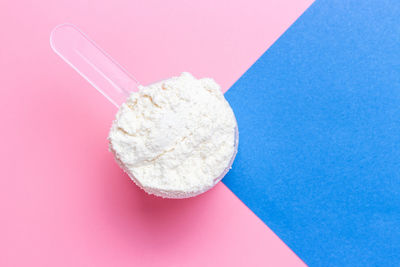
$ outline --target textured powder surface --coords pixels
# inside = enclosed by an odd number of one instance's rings
[[[122,104],[112,125],[109,136],[110,148],[119,164],[128,174],[134,182],[148,193],[170,198],[181,198],[195,196],[213,187],[224,175],[231,165],[236,152],[235,148],[237,144],[236,135],[237,127],[235,118],[231,108],[221,92],[220,87],[214,80],[209,78],[197,79],[188,73],[182,73],[179,77],[175,77],[147,86],[139,86],[139,92],[131,94],[126,103]]]

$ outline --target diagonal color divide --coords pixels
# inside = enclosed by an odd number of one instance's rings
[[[396,0],[380,1],[337,1],[318,0],[295,23],[239,80],[225,95],[234,109],[239,124],[240,138],[239,152],[232,170],[222,181],[279,236],[307,264],[314,266],[397,266],[400,262],[400,3]]]
[[[108,151],[106,137],[116,110],[53,53],[48,44],[48,37],[54,26],[64,22],[74,23],[88,33],[101,46],[145,84],[177,74],[184,70],[192,72],[198,77],[213,77],[226,89],[284,32],[310,4],[311,0],[284,0],[188,1],[184,0],[164,1],[110,1],[46,0],[36,2],[24,0],[20,1],[1,1],[0,6],[0,22],[8,27],[0,27],[0,36],[4,37],[0,52],[0,82],[4,90],[0,90],[1,123],[6,127],[0,134],[2,139],[0,190],[0,266],[236,266],[304,266],[301,260],[222,183],[206,194],[189,200],[172,201],[149,197],[139,190],[119,168]]]

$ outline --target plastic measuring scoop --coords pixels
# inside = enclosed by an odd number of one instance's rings
[[[57,54],[83,77],[112,103],[117,107],[124,103],[131,92],[138,91],[139,82],[111,57],[75,26],[71,24],[63,24],[56,27],[52,32],[50,38],[50,44],[55,53]],[[238,130],[236,126],[235,133],[234,153],[228,165],[220,175],[214,179],[214,185],[207,189],[211,188],[222,179],[231,167],[237,152],[238,144]],[[198,192],[194,192],[193,196],[204,192],[203,190]],[[135,182],[136,178],[130,175]]]
[[[112,103],[118,107],[125,102],[131,91],[137,91],[138,81],[112,58],[75,26],[71,24],[63,24],[56,27],[52,32],[50,38],[50,44],[55,53],[57,54],[83,77]]]

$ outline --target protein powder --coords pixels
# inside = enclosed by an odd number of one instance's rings
[[[206,191],[214,186],[224,176],[231,166],[237,150],[237,125],[233,111],[221,92],[221,87],[211,78],[196,79],[190,73],[182,73],[179,77],[175,77],[147,86],[139,86],[139,91],[132,93],[125,103],[121,105],[109,133],[110,148],[119,164],[136,184],[148,193],[167,198],[184,198],[194,196]]]

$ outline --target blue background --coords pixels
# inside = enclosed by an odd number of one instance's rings
[[[237,117],[240,133],[239,152],[232,170],[222,181],[248,206],[302,259],[311,266],[391,266],[400,264],[400,1],[331,1],[317,0],[281,38],[265,53],[225,95],[232,106]]]

